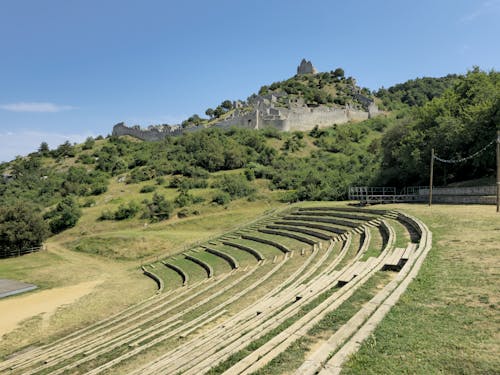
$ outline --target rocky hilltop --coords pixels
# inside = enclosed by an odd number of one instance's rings
[[[275,128],[281,131],[310,130],[316,126],[322,127],[345,123],[351,121],[361,121],[377,115],[379,111],[369,90],[358,87],[354,78],[344,76],[343,70],[339,68],[330,72],[318,73],[310,61],[303,59],[297,69],[297,75],[285,81],[277,82],[261,88],[258,94],[254,94],[244,101],[224,102],[225,111],[216,111],[216,115],[210,109],[210,119],[202,119],[196,115],[187,120],[181,125],[169,125],[151,126],[146,129],[136,126],[129,127],[122,123],[116,124],[113,129],[113,135],[130,135],[146,141],[160,140],[168,136],[173,136],[209,127],[228,128],[233,126],[252,129]]]

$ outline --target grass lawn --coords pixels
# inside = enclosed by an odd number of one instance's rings
[[[389,313],[374,333],[344,367],[342,374],[500,374],[499,300],[500,294],[500,276],[498,270],[500,259],[500,217],[493,206],[467,206],[435,205],[430,208],[423,205],[388,205],[387,208],[401,209],[422,219],[433,233],[433,247],[416,278],[397,304]]]

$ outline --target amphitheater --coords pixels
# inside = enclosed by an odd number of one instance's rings
[[[357,293],[363,292],[369,295],[354,314],[344,319],[338,318],[328,337],[323,334],[308,351],[296,374],[338,374],[346,360],[374,330],[417,274],[432,244],[432,234],[422,221],[399,211],[363,208],[324,203],[292,206],[271,213],[245,226],[176,255],[142,265],[142,273],[158,286],[156,294],[121,312],[43,346],[30,348],[0,363],[0,373],[13,374],[185,374],[250,374],[263,369],[273,361],[279,360],[290,346],[312,334],[316,326],[340,309]]]

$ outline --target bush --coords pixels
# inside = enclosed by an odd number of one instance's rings
[[[127,205],[121,204],[118,209],[114,214],[114,219],[117,220],[123,220],[134,217],[140,209],[140,207],[136,202],[132,201]]]
[[[150,193],[156,190],[156,186],[152,185],[145,185],[140,189],[140,193]]]
[[[241,175],[225,175],[215,183],[215,187],[229,194],[231,198],[239,198],[247,196],[255,192],[256,189],[250,185],[246,178]]]
[[[208,184],[207,180],[199,178],[187,178],[179,176],[175,176],[170,182],[169,187],[172,188],[177,188],[179,189],[186,190],[198,188],[207,188]]]
[[[146,200],[145,202],[146,206],[145,211],[142,217],[148,219],[152,222],[156,222],[164,220],[169,219],[172,213],[173,209],[173,205],[162,195],[155,193],[153,196],[151,201]]]
[[[255,180],[255,174],[254,169],[252,169],[248,168],[244,170],[245,176],[248,181],[252,181]]]
[[[103,221],[104,220],[113,220],[115,219],[115,215],[112,211],[108,210],[104,210],[101,214],[98,219],[99,220]]]
[[[95,206],[96,202],[95,199],[91,198],[87,198],[89,199],[86,199],[82,205],[82,207],[85,207],[86,208]]]
[[[157,177],[156,180],[156,184],[159,185],[164,185],[166,181],[165,177],[159,176],[161,177]]]
[[[75,226],[81,216],[81,210],[78,205],[78,204],[74,198],[70,196],[64,198],[61,202],[59,202],[55,209],[51,211],[45,215],[46,218],[50,218],[49,224],[51,232],[55,234],[63,231],[64,230]]]
[[[145,166],[147,167],[141,167],[133,169],[128,177],[126,181],[127,184],[134,183],[151,180],[155,177],[155,170],[151,167]]]
[[[220,191],[213,197],[212,202],[213,202],[219,205],[225,205],[229,204],[231,200],[231,196],[226,192]]]
[[[95,162],[95,158],[88,154],[80,154],[77,160],[78,161],[82,163],[87,165],[94,164]]]
[[[92,137],[88,137],[84,143],[82,149],[85,150],[89,150],[93,148],[95,143],[95,141]]]
[[[282,133],[276,128],[270,127],[262,130],[262,134],[267,138],[274,138],[280,140],[282,137]]]
[[[200,203],[204,201],[204,198],[200,197],[197,197],[191,194],[186,190],[182,190],[179,194],[175,199],[174,202],[177,207],[184,207],[193,204]]]

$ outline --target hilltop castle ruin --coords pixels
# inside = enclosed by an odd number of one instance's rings
[[[303,131],[312,130],[315,126],[323,127],[355,121],[365,120],[378,114],[378,108],[373,100],[361,94],[354,84],[353,95],[363,108],[354,108],[347,104],[341,107],[321,105],[314,107],[307,106],[301,98],[289,98],[286,94],[274,93],[263,95],[253,95],[246,101],[237,101],[233,102],[234,111],[227,117],[210,125],[210,127],[221,128],[239,127],[253,129],[274,128],[280,131]],[[147,141],[159,140],[169,136],[174,136],[203,129],[203,125],[183,128],[179,125],[150,126],[147,130],[136,126],[128,127],[123,122],[114,126],[112,135],[129,135]],[[303,59],[297,69],[297,74],[316,74],[316,70],[310,61]]]

